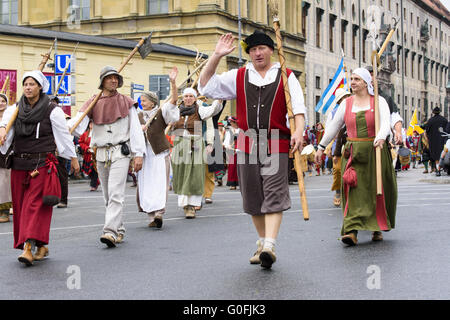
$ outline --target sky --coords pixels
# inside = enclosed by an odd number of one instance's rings
[[[448,10],[450,11],[450,0],[440,0],[441,2],[447,9]]]

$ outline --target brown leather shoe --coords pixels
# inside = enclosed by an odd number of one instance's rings
[[[260,256],[261,251],[262,253],[263,246],[263,242],[259,240],[256,242],[257,246],[257,250],[254,254],[250,259],[250,264],[259,264],[261,263]]]
[[[33,255],[33,259],[36,261],[40,261],[42,260],[49,255],[49,251],[48,247],[42,246],[43,247],[38,247],[35,254]]]
[[[116,247],[116,240],[109,234],[105,234],[100,237],[100,241],[105,244],[110,248]]]
[[[161,228],[163,224],[163,220],[162,216],[156,216],[154,219],[155,224],[156,228]]]
[[[337,207],[340,207],[341,203],[341,199],[339,196],[339,198],[335,196],[333,200],[333,204]]]
[[[0,214],[0,223],[6,223],[10,221],[9,216],[9,212],[3,213],[5,212],[1,213]]]
[[[189,205],[184,207],[184,212],[187,219],[194,219],[195,217],[195,212],[196,212],[194,207]]]
[[[264,248],[261,253],[259,257],[261,261],[261,267],[268,269],[270,269],[272,265],[276,260],[276,256],[274,250],[274,248],[270,249],[268,248]]]
[[[357,244],[357,237],[355,233],[351,232],[348,234],[344,235],[341,239],[342,242],[350,246],[353,246]]]
[[[24,246],[24,250],[22,254],[18,257],[18,261],[23,263],[29,266],[33,265],[33,255],[31,251],[31,244],[27,242],[25,242]]]
[[[376,231],[372,233],[372,241],[382,241],[383,239],[383,237],[382,232],[378,231]]]
[[[115,242],[118,243],[122,243],[124,238],[124,234],[119,233],[119,234]]]

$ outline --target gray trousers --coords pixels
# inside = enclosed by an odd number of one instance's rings
[[[125,234],[125,230],[123,222],[123,208],[125,197],[125,191],[129,166],[130,162],[130,158],[122,158],[112,162],[109,166],[105,168],[105,162],[97,162],[98,175],[100,180],[106,207],[105,222],[103,233],[112,235],[116,240],[119,234]]]

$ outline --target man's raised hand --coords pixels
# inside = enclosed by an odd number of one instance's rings
[[[235,40],[231,33],[227,33],[227,34],[221,36],[218,41],[214,53],[220,57],[226,56],[227,55],[234,51],[237,45],[233,45]]]
[[[170,82],[175,82],[178,74],[178,70],[176,66],[174,66],[170,72],[169,75]]]

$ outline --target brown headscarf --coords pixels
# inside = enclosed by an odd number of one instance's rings
[[[93,119],[93,122],[98,125],[108,124],[112,124],[120,118],[125,118],[129,113],[129,109],[136,104],[134,100],[126,96],[121,94],[116,91],[113,95],[109,96],[102,96],[92,110],[88,114],[89,118]],[[80,110],[83,113],[94,99],[96,97],[93,96],[86,102]]]

